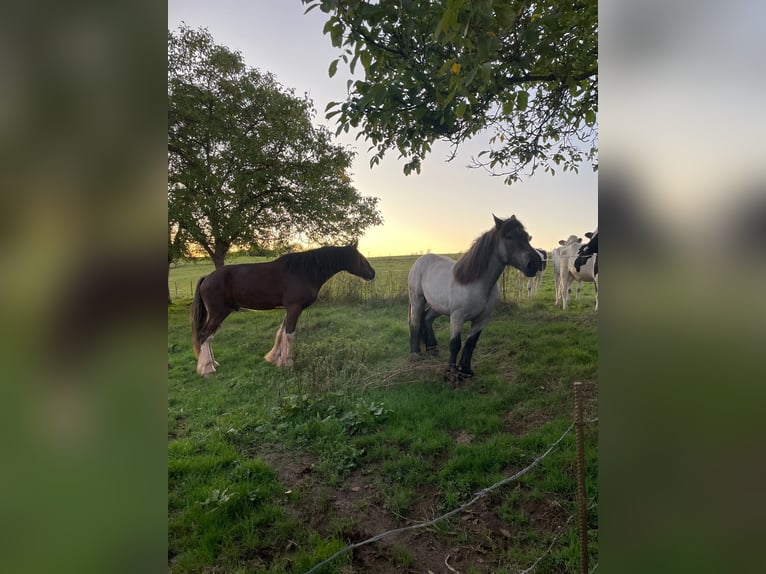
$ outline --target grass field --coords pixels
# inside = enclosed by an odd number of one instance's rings
[[[408,346],[406,275],[415,256],[371,259],[378,278],[368,284],[342,273],[324,287],[319,301],[304,312],[297,327],[295,366],[279,369],[261,358],[270,348],[284,311],[233,313],[213,340],[219,371],[205,380],[197,375],[190,340],[188,290],[175,297],[173,285],[193,284],[213,267],[202,263],[181,265],[171,270],[169,281],[174,302],[168,309],[169,401],[168,405],[169,567],[172,572],[301,573],[342,547],[388,530],[432,519],[470,500],[476,492],[525,467],[563,433],[572,422],[572,382],[584,382],[587,419],[597,418],[597,321],[592,284],[584,287],[582,300],[565,312],[554,306],[552,276],[549,268],[535,300],[522,298],[514,274],[505,278],[505,297],[481,337],[474,356],[475,379],[455,387],[443,380],[448,332],[446,317],[434,324],[442,355],[410,364]],[[464,512],[428,528],[403,533],[360,548],[333,561],[321,572],[448,572],[448,566],[462,573],[516,573],[536,564],[534,573],[578,572],[574,433],[570,433],[542,463],[523,477],[489,494]],[[598,561],[597,422],[586,424],[586,461],[590,565]]]

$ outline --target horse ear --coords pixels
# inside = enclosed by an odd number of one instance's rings
[[[564,240],[559,240],[559,242],[557,242],[561,245],[563,245],[567,242]]]
[[[499,230],[502,226],[504,222],[504,221],[500,219],[496,216],[493,213],[493,216],[495,224],[496,229]]]

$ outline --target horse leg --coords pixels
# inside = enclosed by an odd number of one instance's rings
[[[435,320],[440,314],[436,312],[430,307],[425,313],[422,321],[423,325],[424,340],[426,349],[427,352],[434,356],[438,355],[438,345],[433,328],[433,324]]]
[[[277,348],[276,356],[272,362],[277,366],[290,366],[293,364],[292,345],[297,325],[297,321],[303,309],[302,305],[293,304],[286,306],[286,316],[284,321],[277,334],[278,341],[274,341]]]
[[[466,379],[474,377],[474,372],[471,368],[471,360],[474,349],[482,331],[478,330],[478,331],[467,337],[463,352],[461,358],[459,369],[459,375],[461,379]]]
[[[450,334],[449,349],[450,355],[445,375],[446,380],[454,381],[457,376],[458,371],[456,365],[457,361],[457,357],[461,347],[461,331],[464,318],[457,313],[453,313],[450,317]]]
[[[425,303],[425,299],[422,295],[418,296],[411,291],[410,292],[409,315],[408,319],[410,336],[410,347],[411,359],[420,354],[421,328],[421,324],[424,318]]]
[[[284,321],[279,327],[276,333],[275,338],[274,344],[272,348],[263,358],[268,362],[276,365],[279,361],[281,356],[282,347],[283,343],[282,342],[284,334]]]
[[[214,358],[211,345],[212,339],[215,333],[230,312],[229,310],[215,309],[208,309],[208,318],[200,334],[200,339],[202,342],[198,358],[197,369],[198,374],[205,377],[216,371],[216,367],[220,365]]]
[[[481,317],[476,320],[472,321],[463,350],[461,357],[459,369],[459,379],[468,379],[474,377],[474,372],[471,368],[472,355],[478,340],[484,327],[488,321],[489,317]]]

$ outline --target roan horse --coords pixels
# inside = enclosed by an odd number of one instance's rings
[[[286,316],[276,334],[274,346],[264,357],[266,361],[278,366],[286,366],[292,363],[291,346],[298,319],[302,311],[316,301],[319,290],[325,282],[338,272],[345,271],[367,280],[375,279],[375,271],[364,256],[360,255],[356,242],[344,247],[326,247],[284,255],[272,262],[246,264],[226,265],[199,280],[191,308],[193,349],[198,360],[197,372],[204,377],[215,371],[218,365],[213,356],[211,345],[212,336],[230,313],[241,309],[262,310],[286,308]]]
[[[500,297],[500,292],[497,282],[505,267],[509,264],[532,278],[542,268],[541,259],[529,242],[529,236],[521,222],[512,215],[508,220],[502,220],[493,215],[495,226],[477,239],[472,246],[457,262],[449,258],[433,254],[423,255],[413,265],[408,275],[410,345],[411,357],[415,358],[421,351],[421,341],[425,343],[426,351],[436,354],[437,344],[432,325],[436,317],[447,314],[450,318],[450,354],[446,375],[450,379],[464,379],[472,377],[471,358],[478,339]],[[459,364],[455,365],[461,345],[461,329],[465,321],[472,321]]]

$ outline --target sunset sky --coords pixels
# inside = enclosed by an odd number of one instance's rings
[[[454,161],[446,162],[451,147],[440,142],[433,145],[431,154],[423,161],[421,173],[405,176],[397,152],[390,151],[377,167],[369,169],[368,143],[352,131],[338,138],[337,142],[350,145],[358,152],[351,172],[355,186],[362,195],[378,197],[385,224],[368,230],[360,241],[360,250],[369,257],[427,252],[454,253],[465,251],[474,239],[493,225],[492,213],[504,218],[514,214],[525,224],[535,246],[549,249],[571,234],[581,235],[597,226],[598,207],[597,176],[588,165],[583,165],[579,174],[558,172],[553,176],[539,172],[522,182],[507,186],[500,177],[493,177],[484,171],[466,168],[471,158],[483,149],[482,142],[473,141],[463,145]],[[346,80],[352,77],[342,62],[335,77],[328,78],[329,63],[339,55],[322,32],[326,17],[318,8],[304,15],[305,8],[299,0],[168,0],[168,28],[174,31],[183,22],[194,28],[206,27],[217,43],[242,53],[247,65],[273,74],[283,86],[294,89],[297,96],[308,94],[317,112],[316,121],[335,131],[333,120],[324,120],[324,110],[328,102],[345,100]]]

